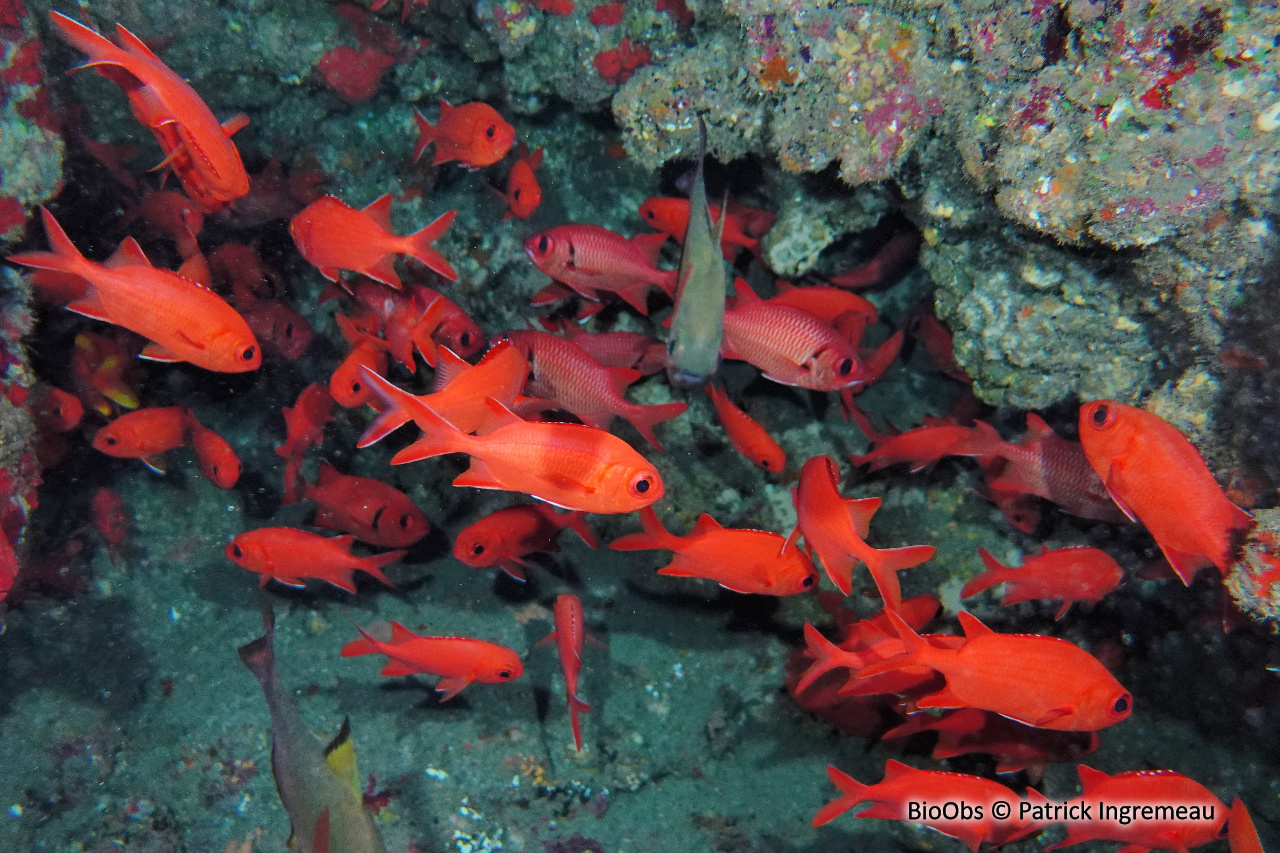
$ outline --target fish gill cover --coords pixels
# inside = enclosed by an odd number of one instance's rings
[[[433,0],[91,3],[0,0],[0,239],[7,256],[0,296],[0,850],[232,853],[284,849],[291,830],[308,850],[458,851],[805,851],[1076,843],[1244,850],[1278,845],[1280,544],[1273,197],[1280,159],[1275,6],[1239,2],[781,3],[770,0]],[[735,279],[714,394],[669,387],[664,354],[702,116],[707,124],[706,195]],[[272,715],[235,650],[262,634],[257,595],[275,603],[273,710],[291,720],[291,745],[343,731],[327,757],[325,808],[300,809],[287,767],[272,767]],[[1099,799],[1213,810],[1200,822],[1065,820],[1045,806]],[[983,817],[909,812],[911,801],[983,804]]]

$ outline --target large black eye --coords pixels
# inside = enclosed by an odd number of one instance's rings
[[[549,239],[544,235],[538,239],[538,249],[539,253],[546,253],[549,249]]]
[[[840,376],[846,376],[853,370],[853,360],[850,358],[844,358],[839,364],[837,369]]]
[[[362,390],[362,384],[358,381],[354,381],[351,386],[351,391],[356,394],[360,393]]]
[[[501,679],[509,679],[511,676],[511,670],[503,670],[498,673],[498,677]]]
[[[292,321],[288,321],[286,325],[284,330],[284,334],[287,339],[292,340],[294,333],[294,325]]]
[[[1091,416],[1093,423],[1097,426],[1101,427],[1107,424],[1111,416],[1111,407],[1103,403],[1095,408]]]
[[[247,347],[242,354],[241,358],[245,361],[251,361],[255,358],[256,350],[254,347]]]
[[[491,125],[486,128],[485,133],[486,137],[491,139],[495,137],[496,131],[496,126]]]
[[[519,201],[521,196],[522,190],[518,187],[513,193],[513,200]]]
[[[473,555],[478,556],[483,555],[485,551],[485,546],[481,543],[476,543],[472,548]]]
[[[766,459],[761,459],[759,464],[763,468],[768,471],[772,471],[772,465],[770,460]]]
[[[647,219],[652,220],[656,218],[656,214],[654,210],[646,211],[645,215]]]
[[[105,438],[105,443],[109,446],[113,447],[118,444],[118,440],[115,437],[109,436]]]
[[[802,586],[805,588],[811,588],[814,584],[816,579],[814,575],[807,575],[802,582]]]
[[[636,482],[635,487],[635,492],[642,494],[647,493],[651,485],[649,480],[646,478]]]
[[[55,406],[52,410],[52,412],[56,417],[61,418],[65,417],[65,412],[61,406]]]
[[[233,544],[231,549],[233,557],[238,559],[244,556],[243,552],[239,545]]]
[[[1120,714],[1128,712],[1130,708],[1130,698],[1128,694],[1122,694],[1116,701],[1113,707],[1113,711],[1118,714]]]
[[[472,336],[469,331],[465,331],[460,335],[459,340],[462,347],[469,347],[472,342]]]
[[[399,525],[402,530],[407,530],[410,528],[412,519],[408,513],[400,515],[399,520]]]

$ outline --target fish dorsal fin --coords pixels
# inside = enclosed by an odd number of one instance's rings
[[[225,136],[230,137],[235,133],[249,125],[250,121],[249,117],[244,113],[237,113],[237,114],[223,121],[220,126]],[[276,160],[276,177],[282,177],[282,174],[278,160]],[[269,173],[264,169],[264,175],[269,176]]]
[[[735,307],[741,307],[758,303],[762,301],[759,297],[745,280],[740,278],[735,278],[733,283],[734,287],[734,293],[737,301]]]
[[[638,234],[629,238],[629,242],[644,255],[649,264],[656,266],[659,259],[661,250],[670,236],[662,232],[655,234]]]
[[[915,772],[914,768],[904,763],[892,759],[888,759],[885,764],[883,781],[887,781]]]
[[[319,465],[317,485],[322,486],[338,479],[342,476],[330,463],[323,461]]]
[[[705,534],[723,529],[723,526],[716,522],[708,513],[701,513],[698,518],[693,529],[689,535],[693,536]]]
[[[1030,411],[1026,417],[1027,433],[1023,440],[1031,439],[1034,440],[1050,438],[1056,438],[1057,434],[1040,416]]]
[[[488,412],[478,432],[483,435],[504,427],[523,422],[524,421],[500,401],[492,397],[486,397],[485,402]]]
[[[391,637],[390,642],[394,644],[402,643],[410,640],[417,639],[417,635],[408,629],[402,624],[396,621],[392,621],[391,626]]]
[[[329,540],[332,544],[349,552],[354,543],[354,536],[350,534],[346,534]]]
[[[392,195],[387,193],[367,205],[361,212],[367,215],[388,233],[392,232],[391,216]]]
[[[524,158],[530,169],[536,172],[542,165],[544,158],[544,149],[540,147]],[[524,148],[522,143],[522,149]]]
[[[153,267],[139,244],[133,237],[126,237],[119,245],[113,254],[104,262],[104,266],[114,269],[131,266],[138,266]]]
[[[212,280],[212,275],[206,259],[203,254],[197,251],[184,261],[177,270],[177,274],[199,285],[206,290],[211,290]]]
[[[126,52],[149,59],[155,62],[163,64],[159,57],[139,38],[121,24],[117,24],[117,37],[121,45]]]
[[[865,541],[869,534],[869,525],[872,518],[880,507],[882,502],[880,498],[873,497],[860,499],[844,499],[845,506],[858,535]]]
[[[351,732],[349,718],[344,716],[344,720],[337,734],[325,749],[325,763],[345,786],[349,787],[355,796],[360,796],[361,789],[354,747],[350,737]]]
[[[784,542],[780,551],[780,556],[785,554],[789,548],[793,547],[799,539],[801,533],[798,523],[793,529]]]
[[[994,635],[996,632],[986,626],[970,613],[966,611],[959,611],[958,618],[960,624],[966,638],[971,639],[985,635]]]
[[[437,392],[443,390],[466,370],[471,368],[470,364],[446,347],[440,346],[438,350],[439,361],[436,367],[436,374],[434,379],[433,390]]]

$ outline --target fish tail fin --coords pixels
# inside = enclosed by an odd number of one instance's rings
[[[65,15],[56,11],[50,11],[50,20],[62,39],[77,50],[87,55],[90,60],[73,70],[78,70],[100,63],[118,64],[128,57],[124,51],[101,34]]]
[[[960,598],[967,598],[978,594],[1006,580],[1010,569],[999,562],[984,548],[979,547],[978,553],[987,570],[972,578],[963,585],[960,594]]]
[[[415,162],[420,159],[426,148],[437,140],[436,126],[429,123],[420,111],[415,106],[414,116],[420,136],[415,148],[413,158]]]
[[[82,276],[90,269],[89,263],[74,245],[62,227],[47,209],[41,205],[40,211],[50,248],[49,252],[26,252],[8,256],[7,260],[26,266],[57,271]]]
[[[862,668],[856,674],[857,679],[861,679],[900,669],[915,664],[921,664],[932,667],[929,658],[930,645],[912,629],[910,625],[894,610],[886,608],[885,613],[896,630],[898,638],[903,641],[905,652]]]
[[[363,559],[358,562],[357,568],[371,575],[392,589],[397,588],[384,573],[382,568],[399,560],[406,554],[406,550],[401,549],[381,554],[373,555]]]
[[[242,662],[265,688],[275,676],[275,664],[273,644],[274,634],[274,613],[269,600],[262,596],[260,603],[264,627],[264,635],[238,648],[237,652]]]
[[[456,215],[457,210],[451,210],[439,216],[425,227],[403,238],[406,244],[405,253],[421,262],[434,272],[451,281],[457,280],[457,273],[440,252],[431,245],[447,231]]]
[[[795,685],[793,693],[799,695],[823,675],[837,668],[850,666],[850,661],[839,661],[840,656],[848,657],[848,653],[825,637],[807,621],[804,626],[804,635],[809,654],[813,656],[814,661],[803,673]]]
[[[360,371],[367,384],[386,405],[399,407],[421,427],[431,431],[416,442],[393,456],[391,464],[401,464],[444,454],[461,451],[465,437],[459,430],[413,395],[401,389],[366,367],[361,367]],[[364,447],[370,442],[363,438],[358,446]]]
[[[901,570],[917,566],[933,557],[937,550],[934,546],[919,545],[892,549],[873,550],[874,556],[867,562],[868,568],[885,603],[886,611],[897,611],[901,606],[901,589],[896,573]]]
[[[383,648],[386,644],[367,630],[356,623],[348,616],[353,628],[360,634],[360,638],[347,643],[340,649],[340,656],[345,657],[361,656],[370,654],[385,653]]]
[[[623,551],[661,549],[674,550],[679,546],[680,538],[669,533],[662,524],[652,506],[647,506],[638,511],[644,532],[624,535],[610,543],[610,549]]]
[[[628,420],[644,438],[660,452],[664,451],[652,430],[655,425],[677,417],[688,409],[688,404],[678,401],[664,404],[638,406],[625,416]]]
[[[393,399],[386,397],[381,397],[385,407],[377,416],[357,441],[357,448],[364,448],[375,444],[410,421],[411,417],[406,410]]]
[[[598,540],[586,521],[585,513],[581,511],[572,511],[567,514],[559,517],[560,527],[572,529],[589,547],[595,549],[599,547]]]
[[[575,746],[578,752],[582,752],[582,743],[581,728],[579,714],[592,711],[591,706],[579,699],[576,695],[570,694],[568,698],[568,704],[572,729],[574,738]]]
[[[824,825],[855,806],[866,799],[866,790],[871,787],[857,781],[847,774],[833,766],[828,766],[827,771],[828,778],[841,791],[841,796],[824,806],[815,813],[811,821],[811,826],[816,827]]]

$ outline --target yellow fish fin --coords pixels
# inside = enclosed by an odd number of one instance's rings
[[[345,718],[339,731],[325,751],[325,761],[331,771],[359,797],[362,793],[354,745],[351,740],[349,718]]]

